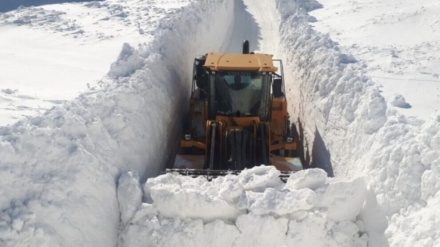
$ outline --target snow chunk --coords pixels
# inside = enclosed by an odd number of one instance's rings
[[[214,183],[210,183],[204,178],[200,177],[196,179],[172,174],[168,174],[155,178],[149,178],[145,186],[158,210],[163,215],[169,217],[197,218],[206,221],[211,221],[214,219],[222,219],[226,220],[235,218],[242,212],[233,205],[232,205],[225,199],[218,197],[219,189]]]
[[[312,169],[302,170],[297,172],[291,175],[287,181],[285,188],[291,190],[291,191],[300,189],[307,188],[314,190],[325,185],[327,182],[327,174],[324,170],[315,168],[316,169]]]
[[[284,186],[282,182],[279,178],[281,172],[272,166],[266,166],[262,165],[260,166],[254,167],[251,169],[247,169],[241,172],[239,176],[239,180],[243,187],[243,188],[247,190],[262,191],[267,187],[279,187]]]
[[[340,54],[338,58],[339,62],[340,63],[344,64],[355,63],[357,62],[356,58],[353,55],[349,54]]]
[[[359,214],[366,199],[367,192],[366,185],[363,178],[358,178],[351,181],[334,181],[330,182],[328,186],[318,200],[319,202],[319,206],[327,210],[327,214],[326,217],[334,221],[338,222],[348,220],[355,220],[356,216]]]
[[[230,203],[236,203],[242,194],[244,189],[242,184],[239,182],[239,178],[236,176],[232,175],[228,175],[224,177],[220,177],[215,180],[215,182],[221,182],[219,192],[219,197],[229,202]]]
[[[396,107],[402,108],[406,108],[407,109],[413,107],[408,103],[406,102],[405,98],[401,95],[395,95],[392,101],[391,102],[392,105]]]
[[[116,78],[129,76],[139,69],[145,64],[144,59],[140,55],[138,51],[128,44],[124,42],[122,49],[116,62],[111,65],[111,69],[108,74],[111,77]]]
[[[371,221],[366,224],[358,218],[367,198],[366,193],[366,186],[362,178],[345,181],[327,178],[326,172],[319,169],[312,169],[298,172],[292,175],[286,185],[280,184],[279,171],[270,166],[260,166],[242,171],[239,175],[229,175],[208,181],[202,177],[193,178],[175,174],[168,174],[148,179],[144,190],[147,197],[151,197],[152,204],[142,204],[145,209],[141,209],[125,227],[124,246],[138,246],[153,242],[155,246],[321,246],[367,246],[368,236],[362,232],[368,231],[380,237],[380,232],[373,229]],[[379,208],[370,207],[370,211],[364,211],[365,216]]]

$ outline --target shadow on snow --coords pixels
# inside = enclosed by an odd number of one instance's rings
[[[305,168],[320,168],[326,171],[329,177],[333,177],[334,175],[332,166],[331,161],[331,155],[327,148],[325,143],[320,133],[316,127],[315,129],[314,138],[312,148],[304,148],[307,144],[305,139],[303,125],[300,119],[298,119],[298,132],[299,130],[298,137],[299,141],[298,154]]]

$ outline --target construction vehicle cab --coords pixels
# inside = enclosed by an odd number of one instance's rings
[[[284,93],[284,82],[282,60],[272,60],[272,55],[249,53],[249,43],[245,40],[242,54],[235,54],[215,52],[206,54],[196,58],[194,62],[192,92],[188,117],[184,124],[182,140],[180,142],[180,150],[173,167],[169,171],[176,171],[183,174],[194,175],[208,174],[215,176],[238,172],[256,165],[273,165],[285,174],[289,172],[302,169],[301,161],[295,156],[297,147],[295,129],[291,127],[287,110],[287,103]],[[273,63],[278,63],[280,68],[275,67]]]

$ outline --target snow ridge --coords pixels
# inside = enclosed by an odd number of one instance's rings
[[[312,29],[309,22],[314,20],[304,11],[309,9],[309,1],[300,1],[296,3],[278,0],[278,8],[284,19],[281,26],[281,41],[285,51],[285,59],[291,63],[287,66],[291,71],[291,81],[295,83],[290,89],[290,106],[299,117],[298,124],[306,142],[306,154],[318,160],[315,164],[322,165],[322,157],[317,157],[312,153],[330,152],[330,159],[336,176],[350,178],[358,176],[366,176],[366,180],[376,195],[378,203],[390,224],[387,233],[390,246],[411,246],[416,245],[431,246],[439,245],[438,229],[430,231],[416,219],[423,218],[427,220],[428,227],[433,227],[435,220],[433,213],[439,201],[438,183],[434,181],[438,174],[440,158],[439,139],[440,118],[436,115],[426,122],[403,116],[391,107],[394,102],[387,102],[371,79],[365,75],[366,64],[359,62],[349,54],[344,54],[340,51],[339,46],[328,37]],[[318,136],[324,140],[324,151],[317,150],[314,144]],[[378,220],[385,223],[376,229],[383,229],[386,224],[382,218]],[[383,240],[373,246],[387,245]]]

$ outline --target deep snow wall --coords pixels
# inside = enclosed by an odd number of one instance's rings
[[[105,83],[106,87],[114,88],[134,86],[128,100],[124,98],[126,93],[115,96],[121,98],[115,105],[126,105],[131,108],[133,103],[138,104],[137,108],[124,113],[124,118],[132,114],[142,117],[143,121],[131,121],[132,128],[138,128],[142,135],[130,136],[125,144],[128,150],[137,150],[142,157],[140,162],[135,162],[127,168],[137,171],[143,180],[148,177],[156,175],[164,169],[166,163],[173,161],[173,155],[177,146],[180,123],[186,108],[191,86],[192,63],[196,55],[208,50],[214,50],[223,45],[223,37],[228,36],[228,29],[219,29],[217,19],[231,12],[234,4],[222,1],[215,1],[209,4],[201,3],[192,4],[180,9],[176,9],[161,22],[155,32],[155,37],[153,41],[134,49],[129,44],[125,45],[120,55],[120,59],[113,64],[109,76],[110,82]],[[133,139],[142,141],[141,145],[131,145]],[[162,140],[160,143],[148,140]],[[215,9],[216,14],[212,15]],[[123,102],[129,100],[127,104]]]
[[[0,128],[0,166],[2,195],[0,199],[0,246],[116,246],[120,216],[116,194],[116,180],[122,172],[131,170],[139,174],[143,180],[160,172],[167,162],[171,161],[178,136],[182,113],[186,109],[189,93],[192,63],[194,56],[212,50],[230,47],[223,40],[231,41],[230,36],[233,32],[234,10],[237,1],[219,0],[215,1],[190,3],[183,7],[163,10],[153,4],[145,5],[144,9],[164,14],[162,18],[149,25],[156,25],[155,36],[152,42],[134,48],[128,44],[124,45],[117,61],[113,63],[107,77],[100,82],[100,87],[82,95],[73,101],[52,109],[41,116],[28,118],[13,125]]]
[[[338,46],[326,36],[315,32],[310,26],[309,21],[314,21],[306,14],[309,10],[319,7],[319,3],[312,1],[274,1],[274,3],[256,3],[249,1],[245,1],[260,27],[263,35],[259,41],[261,46],[274,53],[276,58],[281,58],[284,62],[286,90],[291,118],[296,124],[301,141],[304,145],[303,159],[306,165],[323,168],[330,176],[335,175],[340,178],[347,179],[366,175],[361,170],[366,168],[359,161],[365,154],[352,149],[359,143],[368,142],[371,137],[368,133],[373,133],[381,127],[385,120],[383,109],[386,105],[371,81],[363,75],[362,69],[364,65],[357,63],[351,55],[340,52]],[[370,237],[370,246],[387,246],[383,234],[387,224],[385,217],[381,212],[377,212],[373,220],[366,219],[367,231]],[[370,191],[371,199],[375,201],[374,192]]]
[[[148,159],[143,159],[130,168],[139,172],[143,181],[148,177],[155,176],[163,170],[166,164],[174,160],[175,149],[180,139],[178,135],[183,117],[187,110],[192,80],[192,67],[195,56],[211,51],[218,51],[239,52],[244,38],[248,39],[253,47],[257,45],[258,28],[249,14],[242,15],[244,6],[242,1],[233,1],[219,0],[217,1],[200,1],[189,5],[182,10],[178,10],[166,17],[166,21],[161,23],[152,42],[136,50],[127,45],[120,54],[120,60],[113,64],[109,76],[116,79],[116,86],[133,80],[137,84],[146,85],[145,91],[139,91],[137,87],[134,92],[139,95],[130,95],[130,102],[137,101],[132,97],[139,97],[139,101],[145,101],[136,111],[137,115],[144,116],[148,120],[137,127],[145,129],[145,136],[154,140],[163,140],[162,143],[144,141],[142,146],[138,147],[140,153],[147,149]],[[131,150],[137,148],[129,143],[123,143]],[[163,101],[168,101],[169,105],[158,105],[154,108],[154,104],[162,104]],[[156,102],[150,102],[158,96],[162,98]],[[144,138],[139,136],[132,136],[132,138]]]
[[[323,168],[331,175],[341,178],[365,177],[374,195],[378,192],[374,190],[378,187],[373,184],[370,176],[368,163],[364,161],[369,159],[368,153],[378,131],[385,123],[387,119],[386,113],[387,107],[386,102],[370,79],[364,75],[363,69],[365,65],[358,62],[349,54],[345,54],[340,51],[338,45],[327,36],[314,31],[310,25],[314,20],[306,13],[322,6],[314,0],[295,1],[277,0],[277,7],[282,19],[280,29],[283,59],[286,63],[286,81],[292,83],[286,85],[289,104],[289,109],[297,119],[294,119],[298,129],[299,137],[304,149],[302,154],[306,165]],[[383,212],[378,211],[369,228],[370,246],[388,246],[387,241],[379,233],[384,231],[387,226],[387,221]]]
[[[280,27],[282,56],[286,64],[286,81],[293,83],[287,85],[289,104],[293,116],[297,116],[296,122],[301,139],[304,144],[304,156],[306,163],[321,167],[332,167],[335,176],[350,178],[363,175],[376,196],[384,217],[379,215],[376,221],[383,221],[377,227],[382,228],[386,227],[385,216],[388,221],[387,239],[391,246],[439,246],[440,231],[435,223],[438,216],[436,208],[440,201],[438,176],[440,161],[440,118],[436,115],[426,122],[401,116],[389,106],[375,84],[365,75],[363,70],[367,65],[357,61],[355,57],[340,51],[338,45],[327,36],[313,30],[311,26],[314,20],[307,12],[320,7],[318,2],[311,0],[292,1],[277,0],[277,7],[282,19]]]
[[[360,159],[361,152],[352,152],[352,147],[358,143],[357,137],[371,137],[366,135],[375,133],[386,121],[386,105],[384,100],[369,78],[365,77],[362,70],[364,65],[357,62],[351,55],[340,52],[338,47],[328,36],[315,32],[309,24],[309,18],[307,11],[317,8],[319,4],[313,1],[302,1],[296,2],[278,1],[278,8],[283,19],[280,29],[284,57],[286,61],[288,88],[289,105],[296,117],[297,127],[305,148],[304,157],[307,164],[326,167],[328,162],[333,165],[335,176],[346,176],[350,177],[363,174],[358,164],[355,169],[348,168],[345,164],[354,162]],[[339,147],[330,150],[331,147]]]

